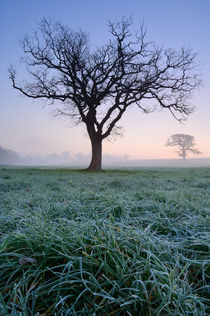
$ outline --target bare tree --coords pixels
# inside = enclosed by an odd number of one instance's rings
[[[153,43],[145,41],[146,32],[142,25],[140,31],[133,36],[131,31],[132,21],[128,18],[123,18],[118,22],[108,24],[112,39],[102,46],[91,50],[88,35],[82,31],[74,31],[68,27],[43,19],[38,26],[32,37],[26,36],[20,43],[26,56],[23,61],[26,65],[31,79],[18,83],[16,79],[16,72],[12,66],[9,70],[13,87],[29,98],[48,100],[52,103],[57,102],[57,115],[73,118],[78,123],[85,123],[92,147],[92,158],[88,170],[101,171],[102,149],[102,141],[119,129],[118,123],[128,108],[134,104],[144,113],[150,113],[159,107],[168,109],[176,119],[181,120],[194,111],[187,101],[195,87],[199,86],[199,79],[196,71],[195,56],[189,49],[182,49],[178,51],[156,47]]]
[[[193,136],[184,134],[173,134],[167,141],[166,146],[172,146],[176,147],[176,151],[180,157],[181,157],[185,160],[186,157],[188,152],[192,152],[194,154],[201,154],[201,153],[198,149],[194,148],[195,145],[194,138]]]

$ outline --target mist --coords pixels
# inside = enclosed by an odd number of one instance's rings
[[[60,154],[53,153],[48,155],[42,155],[40,154],[28,156],[22,156],[14,150],[4,148],[0,145],[0,165],[17,166],[52,166],[63,167],[61,166],[70,167],[86,167],[90,161],[91,155],[87,155],[80,152],[74,155],[70,154],[69,152],[65,151]],[[103,166],[110,168],[127,168],[150,167],[176,167],[180,168],[191,167],[210,167],[210,158],[189,158],[185,160],[179,158],[177,159],[133,159],[126,154],[122,155],[103,154]]]

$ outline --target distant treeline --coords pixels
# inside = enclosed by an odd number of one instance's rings
[[[90,159],[90,155],[79,153],[73,156],[69,153],[65,151],[61,154],[39,155],[35,155],[26,157],[22,157],[16,152],[12,150],[3,148],[4,147],[0,146],[0,164],[3,165],[41,166],[39,165],[46,166],[65,166],[86,166]],[[138,167],[210,167],[210,158],[197,158],[187,159],[184,161],[181,159],[135,159],[137,160],[132,159],[127,155],[117,155],[103,154],[103,162],[104,166],[113,167],[133,168]]]
[[[6,149],[1,146],[0,147],[0,164],[14,164],[21,163],[22,158],[14,151],[9,149]]]
[[[22,157],[16,152],[12,150],[3,148],[4,147],[0,146],[0,164],[7,165],[60,165],[81,166],[86,165],[90,159],[90,154],[77,153],[73,157],[69,152],[65,151],[60,154],[55,154],[55,153],[47,155],[37,155]],[[128,155],[120,155],[122,156],[105,154],[103,156],[103,160],[105,164],[118,166],[118,164],[123,164],[130,159]]]

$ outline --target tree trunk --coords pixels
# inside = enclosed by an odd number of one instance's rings
[[[182,149],[182,157],[184,161],[186,157],[186,153],[185,149]]]
[[[102,169],[102,139],[100,138],[95,137],[91,137],[90,139],[91,141],[92,155],[90,164],[88,168],[86,169],[89,171],[101,171]]]

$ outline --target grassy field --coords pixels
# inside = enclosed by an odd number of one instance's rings
[[[153,169],[108,171],[97,174],[74,170],[50,169],[20,169],[0,168],[0,315],[46,315],[147,315],[209,315],[208,304],[208,262],[209,250],[208,217],[210,209],[210,169]]]

